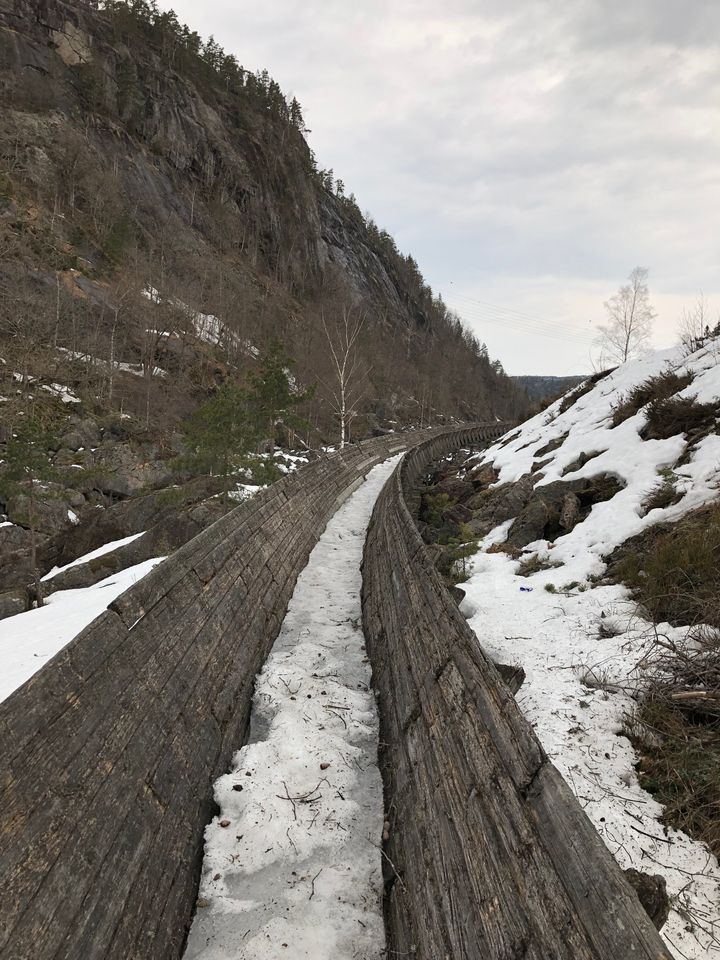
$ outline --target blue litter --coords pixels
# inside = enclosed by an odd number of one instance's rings
[[[533,591],[533,588],[529,587],[520,587],[520,592],[528,592],[528,593]]]

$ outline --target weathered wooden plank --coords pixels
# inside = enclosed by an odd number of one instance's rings
[[[315,462],[230,513],[177,552],[124,595],[0,708],[0,726],[10,747],[0,758],[0,836],[0,952],[16,960],[130,960],[172,960],[179,956],[190,919],[197,884],[203,833],[212,805],[212,780],[225,769],[246,731],[255,676],[276,637],[298,575],[343,490],[356,483],[362,471],[399,444],[382,439]]]
[[[404,500],[404,486],[419,477],[426,463],[443,455],[459,441],[463,446],[495,431],[491,429],[436,437],[412,450],[382,492],[373,515],[363,561],[363,612],[367,643],[381,711],[381,765],[391,829],[386,849],[386,917],[390,955],[411,955],[421,960],[450,957],[454,960],[610,960],[632,956],[644,960],[667,960],[669,953],[621,873],[574,798],[544,754],[536,738],[434,571]]]

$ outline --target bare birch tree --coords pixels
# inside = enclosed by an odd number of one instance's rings
[[[628,277],[628,284],[621,286],[617,293],[604,303],[609,323],[600,327],[601,332],[599,340],[604,358],[608,361],[622,363],[639,353],[651,337],[653,322],[657,314],[649,302],[648,270],[637,266]]]
[[[321,318],[323,328],[330,350],[333,381],[331,385],[325,384],[333,412],[338,419],[340,430],[340,449],[348,442],[350,425],[358,412],[357,405],[363,394],[364,386],[368,371],[364,369],[359,349],[359,340],[365,324],[365,315],[349,306],[343,306],[339,317],[330,326],[322,313]]]
[[[680,341],[685,353],[690,354],[699,349],[712,334],[710,326],[710,320],[708,303],[704,295],[700,294],[695,303],[690,309],[684,309],[678,325]]]

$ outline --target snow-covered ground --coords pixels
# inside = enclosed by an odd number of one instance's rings
[[[109,360],[90,355],[82,352],[72,351],[66,348],[58,347],[58,352],[67,356],[71,359],[79,360],[97,368],[108,369],[112,366],[113,370],[129,373],[143,378],[146,374],[146,369],[142,363],[131,363],[114,360],[111,365]],[[159,367],[153,367],[153,376],[162,377],[168,377],[168,372]],[[68,402],[67,398],[63,397],[63,402]]]
[[[215,782],[215,795],[221,812],[206,829],[206,847],[197,913],[189,938],[185,960],[276,960],[280,958],[323,960],[375,960],[385,956],[382,911],[381,840],[383,828],[383,793],[377,762],[378,722],[361,626],[360,567],[366,530],[376,498],[398,458],[375,468],[329,523],[298,580],[281,632],[256,685],[250,743],[235,754],[232,771]]]
[[[43,582],[51,580],[59,574],[67,570],[84,564],[131,543],[144,535],[144,531],[118,540],[109,542],[67,564],[60,567],[55,567],[41,579]]]
[[[167,302],[189,318],[198,339],[213,345],[223,345],[238,349],[249,357],[259,358],[261,352],[250,341],[241,339],[238,334],[225,325],[218,317],[200,312],[195,310],[182,301],[176,298],[165,298],[155,287],[149,286],[143,290],[143,295],[153,303],[160,304]],[[165,337],[170,337],[174,335],[171,331],[148,330],[149,333]]]
[[[44,606],[0,621],[0,703],[42,667],[83,629],[105,610],[110,603],[144,576],[164,558],[156,558],[133,566],[90,587],[58,592],[49,597]]]
[[[0,621],[0,702],[35,673],[111,603],[114,599],[144,576],[164,558],[160,557],[133,566],[90,587],[60,591],[47,598],[44,606]],[[42,577],[43,582],[52,581],[57,575],[69,569],[86,563],[129,544],[143,536],[144,531],[105,544],[61,567],[55,567]],[[272,457],[268,454],[258,455],[258,460],[274,459],[281,473],[292,473],[309,461],[304,454],[277,450]],[[248,499],[266,487],[238,480],[234,491],[229,494],[230,498],[239,502]],[[74,524],[80,520],[72,511],[68,511],[68,518]],[[12,522],[5,520],[0,523],[0,527],[12,527]]]
[[[676,639],[687,631],[661,624],[654,626],[641,619],[623,586],[596,586],[593,580],[607,568],[604,560],[616,546],[654,522],[676,519],[689,510],[717,498],[720,475],[720,436],[712,435],[699,443],[685,466],[674,466],[687,445],[682,435],[668,440],[642,440],[639,433],[645,421],[644,411],[611,429],[612,409],[632,386],[668,369],[693,372],[694,380],[680,395],[697,396],[701,403],[720,399],[720,350],[717,340],[688,358],[675,349],[628,363],[603,380],[564,413],[559,413],[559,401],[521,427],[510,443],[497,444],[476,458],[499,469],[499,483],[517,480],[531,470],[535,454],[553,439],[567,437],[550,457],[536,488],[561,478],[564,469],[585,452],[601,454],[561,479],[611,474],[626,484],[610,501],[596,504],[586,519],[553,543],[539,541],[526,547],[525,556],[534,554],[557,565],[528,577],[518,576],[518,562],[506,554],[486,551],[506,538],[511,522],[505,523],[486,538],[472,563],[462,608],[487,653],[498,662],[522,664],[528,676],[516,699],[551,757],[621,866],[665,876],[673,909],[662,934],[678,960],[720,959],[720,868],[705,846],[660,823],[662,807],[639,786],[634,765],[638,759],[623,732],[635,702],[633,698],[650,667],[647,655],[655,633]],[[644,513],[642,502],[657,485],[661,468],[672,469],[681,499],[676,505]]]

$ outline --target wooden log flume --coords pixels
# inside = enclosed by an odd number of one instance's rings
[[[572,793],[545,754],[536,737],[435,570],[405,502],[405,494],[429,463],[458,447],[488,438],[489,430],[480,427],[459,435],[434,437],[408,453],[380,495],[368,533],[363,566],[363,609],[365,634],[379,700],[381,724],[381,762],[390,828],[384,851],[388,956],[410,956],[420,960],[665,960],[671,956],[634,893]]]
[[[205,826],[213,814],[212,785],[246,737],[254,680],[276,639],[297,579],[330,516],[374,465],[437,431],[420,431],[368,441],[315,461],[235,509],[176,552],[128,591],[0,706],[0,956],[13,960],[173,960],[181,955],[195,904]]]

